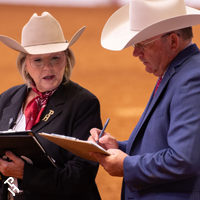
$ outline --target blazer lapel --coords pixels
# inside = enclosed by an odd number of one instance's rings
[[[70,82],[68,82],[66,87],[61,84],[58,88],[56,92],[50,98],[48,102],[46,107],[41,116],[40,122],[33,126],[32,129],[33,132],[37,132],[45,126],[49,124],[53,119],[63,111],[64,104],[66,101],[66,99],[68,94],[67,91],[66,93],[67,89],[65,89],[70,87]]]
[[[155,88],[154,89],[152,93],[149,101],[147,105],[143,114],[134,130],[131,135],[128,143],[126,152],[129,154],[134,141],[135,141],[136,137],[140,131],[146,123],[145,123],[150,115],[154,107],[159,99],[160,96],[167,84],[171,77],[174,73],[172,73],[171,76],[164,77],[161,82],[159,86],[159,90],[157,90],[156,94],[158,95],[153,96]]]
[[[149,101],[147,105],[143,114],[134,130],[131,135],[128,143],[126,152],[129,154],[134,141],[136,137],[142,128],[145,124],[146,121],[150,115],[156,104],[164,91],[164,90],[171,78],[180,68],[181,64],[185,61],[190,57],[195,54],[199,52],[199,50],[195,43],[178,54],[176,58],[172,61],[165,74],[160,84],[155,96],[153,97],[154,92],[155,88],[154,89],[151,96]]]
[[[26,97],[27,93],[27,89],[26,85],[22,85],[24,86],[15,94],[11,100],[11,102],[10,106],[5,108],[3,111],[3,116],[1,123],[2,123],[2,127],[6,130],[7,130],[11,127],[8,127],[12,124],[10,123],[15,123],[17,119],[18,114],[22,106],[22,104],[18,102],[24,102],[24,100]],[[10,112],[11,111],[13,112]]]

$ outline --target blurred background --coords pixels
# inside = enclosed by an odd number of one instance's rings
[[[59,22],[63,30],[65,37],[68,41],[72,38],[73,34],[83,26],[87,27],[83,34],[77,42],[71,48],[76,56],[76,64],[71,79],[89,90],[96,95],[100,102],[101,106],[101,113],[103,124],[109,116],[110,122],[106,130],[119,140],[127,140],[132,131],[139,119],[147,103],[156,82],[157,78],[150,74],[145,72],[144,67],[137,58],[132,57],[132,47],[119,52],[115,52],[109,51],[101,47],[100,42],[101,32],[108,18],[121,6],[129,3],[129,0],[36,0],[0,0],[0,35],[6,35],[16,40],[21,44],[21,32],[23,27],[34,13],[40,15],[45,11],[51,13]],[[0,43],[0,70],[1,68],[0,78],[1,82],[0,87],[0,93],[13,86],[24,83],[16,68],[15,62],[18,54],[17,52]],[[102,167],[100,167],[96,180],[101,196],[103,200],[120,200],[122,178],[112,177],[106,173]],[[194,28],[194,41],[200,46],[200,25]],[[200,1],[188,0],[188,4],[200,9]]]

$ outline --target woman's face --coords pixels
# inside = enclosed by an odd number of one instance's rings
[[[32,55],[28,54],[26,57],[25,64],[26,64],[25,69],[33,79],[36,86],[39,91],[42,92],[50,91],[58,87],[61,83],[63,79],[66,64],[66,55],[64,51],[61,52],[60,52],[45,54]]]

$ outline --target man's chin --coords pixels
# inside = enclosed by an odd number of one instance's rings
[[[152,73],[152,69],[146,65],[144,64],[145,65],[145,69],[148,73]]]

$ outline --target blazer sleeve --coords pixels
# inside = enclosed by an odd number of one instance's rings
[[[33,165],[25,164],[24,172],[24,176],[21,184],[19,189],[33,191],[39,193],[43,193],[65,195],[72,195],[78,193],[89,191],[94,187],[95,179],[99,166],[97,162],[89,161],[81,158],[77,156],[72,153],[60,148],[60,152],[66,160],[64,167],[58,168],[50,168],[42,170]],[[100,107],[98,99],[93,96],[88,98],[79,105],[77,105],[77,111],[74,111],[70,118],[73,122],[72,130],[71,136],[77,138],[86,140],[89,136],[89,132],[91,128],[96,127],[101,128],[102,126],[100,116]],[[67,119],[60,119],[61,121]]]
[[[119,149],[124,152],[126,152],[126,148],[128,141],[125,141],[121,142],[123,141],[118,141]]]

